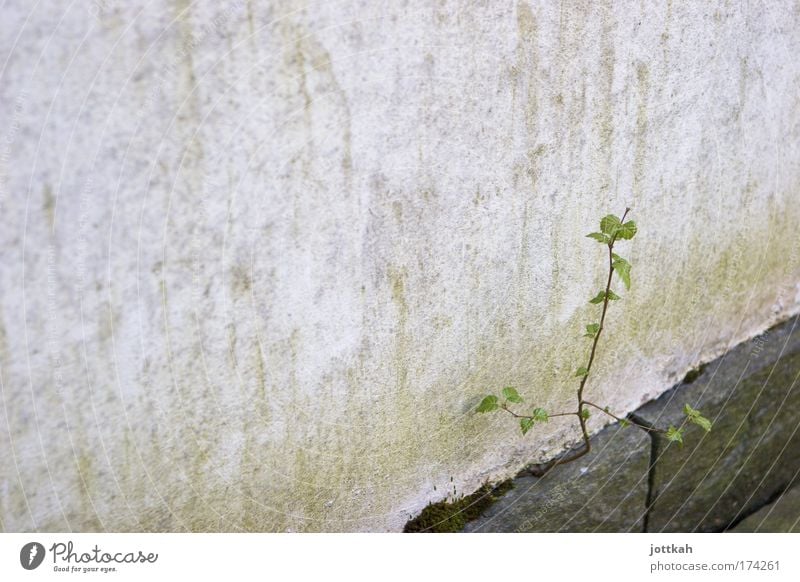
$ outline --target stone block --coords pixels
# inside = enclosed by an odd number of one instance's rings
[[[641,408],[636,414],[656,426],[680,425],[684,417],[682,410],[685,402],[698,409],[714,422],[712,431],[706,434],[697,426],[688,426],[683,447],[662,441],[656,463],[653,493],[656,499],[648,515],[648,530],[669,532],[720,531],[762,506],[788,485],[800,469],[800,391],[797,380],[800,373],[800,327],[797,316],[755,339],[738,346],[704,368],[693,382],[681,384]]]
[[[593,450],[578,461],[556,467],[541,478],[522,476],[513,480],[514,488],[495,503],[478,519],[467,524],[465,532],[602,532],[641,531],[647,493],[650,452],[650,439],[645,432],[632,426],[625,429],[615,424],[605,428],[592,439]]]
[[[800,487],[796,486],[783,494],[774,502],[763,507],[743,520],[730,531],[740,533],[800,533]]]

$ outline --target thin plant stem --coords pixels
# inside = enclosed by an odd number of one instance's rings
[[[606,408],[602,408],[598,405],[588,401],[584,401],[584,404],[595,408],[603,412],[607,415],[621,422],[631,424],[649,432],[665,433],[665,430],[646,426],[629,419],[620,417],[612,413],[608,410]]]

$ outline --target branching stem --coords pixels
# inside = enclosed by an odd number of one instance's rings
[[[613,418],[618,421],[634,425],[648,432],[665,433],[665,430],[643,425],[627,418],[623,418],[616,415],[610,412],[607,408],[603,408],[598,405],[588,401],[584,400],[584,404],[595,408],[603,412],[607,415]]]

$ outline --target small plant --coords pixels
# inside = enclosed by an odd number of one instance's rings
[[[525,402],[514,386],[502,388],[500,397],[493,394],[485,396],[477,407],[476,412],[485,413],[501,410],[518,420],[522,435],[526,434],[538,423],[543,423],[554,417],[576,416],[581,430],[583,442],[580,449],[534,468],[533,473],[542,474],[557,465],[573,461],[591,452],[591,443],[586,424],[593,408],[617,420],[624,427],[633,424],[646,431],[663,434],[667,440],[682,446],[686,423],[696,424],[708,432],[713,424],[698,411],[687,404],[684,408],[685,420],[679,427],[669,426],[666,430],[650,426],[645,426],[628,418],[622,418],[610,412],[608,407],[601,407],[585,398],[585,388],[595,360],[599,340],[603,332],[608,308],[611,301],[616,301],[621,298],[611,289],[614,273],[628,291],[631,286],[631,264],[624,258],[614,252],[616,242],[633,239],[638,230],[633,220],[625,221],[631,209],[627,207],[621,219],[614,214],[605,216],[600,222],[600,231],[586,235],[608,248],[608,272],[605,288],[597,293],[588,303],[595,305],[602,305],[599,321],[587,324],[583,336],[592,340],[588,359],[585,364],[577,367],[573,376],[578,379],[576,410],[566,412],[550,413],[539,407],[534,407],[526,414],[518,413],[519,407]]]

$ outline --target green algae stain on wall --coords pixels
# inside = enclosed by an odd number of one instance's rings
[[[616,57],[614,41],[615,27],[613,17],[607,16],[601,22],[601,52],[598,70],[598,91],[602,100],[600,110],[595,115],[595,126],[594,130],[597,134],[599,142],[593,165],[598,170],[598,193],[602,195],[609,191],[613,183],[612,168],[614,151],[613,144],[615,131],[614,122],[614,113],[615,101],[613,92]]]
[[[739,329],[750,329],[758,320],[770,322],[763,309],[777,298],[776,290],[780,288],[787,274],[782,257],[790,255],[793,246],[792,233],[798,217],[796,210],[768,218],[758,217],[749,232],[735,230],[735,225],[724,227],[729,229],[724,238],[728,242],[711,252],[705,230],[696,227],[692,240],[674,249],[676,269],[666,272],[655,262],[639,261],[634,263],[632,290],[622,300],[625,316],[608,331],[612,341],[619,342],[621,351],[632,350],[651,361],[657,361],[661,354],[670,353],[677,355],[675,369],[665,370],[675,382],[692,366],[698,363],[696,358],[712,344],[721,349],[745,338],[730,335],[725,329],[726,323],[731,322]],[[646,244],[648,233],[643,229],[637,236],[636,243]],[[654,238],[665,237],[666,231],[651,233]],[[760,311],[751,311],[754,305],[762,306]],[[764,238],[764,232],[772,233]]]
[[[86,451],[76,452],[76,466],[78,485],[81,495],[81,499],[82,505],[80,515],[77,520],[82,531],[106,531],[101,519],[97,512],[97,508],[92,498],[100,496],[100,491],[95,480],[96,475],[93,457]]]
[[[50,184],[45,184],[43,191],[43,200],[42,209],[46,218],[48,229],[52,229],[55,227],[55,223],[56,201],[52,191]]]
[[[391,288],[391,295],[397,311],[397,326],[395,344],[395,358],[397,385],[396,389],[400,392],[406,392],[408,388],[408,364],[409,340],[407,327],[409,314],[406,296],[406,269],[390,269],[388,275]]]
[[[537,45],[537,24],[530,7],[527,3],[520,1],[517,5],[517,24],[519,43],[517,51],[517,62],[515,70],[523,72],[528,80],[527,91],[527,100],[524,106],[523,114],[526,128],[529,133],[535,132],[538,122],[537,118],[539,109],[538,104],[539,99],[538,94],[537,69],[538,64]]]
[[[648,97],[650,90],[650,74],[648,66],[644,63],[637,63],[636,68],[637,92],[638,102],[636,112],[636,124],[635,137],[633,195],[634,205],[644,197],[641,189],[646,169],[648,120]]]

